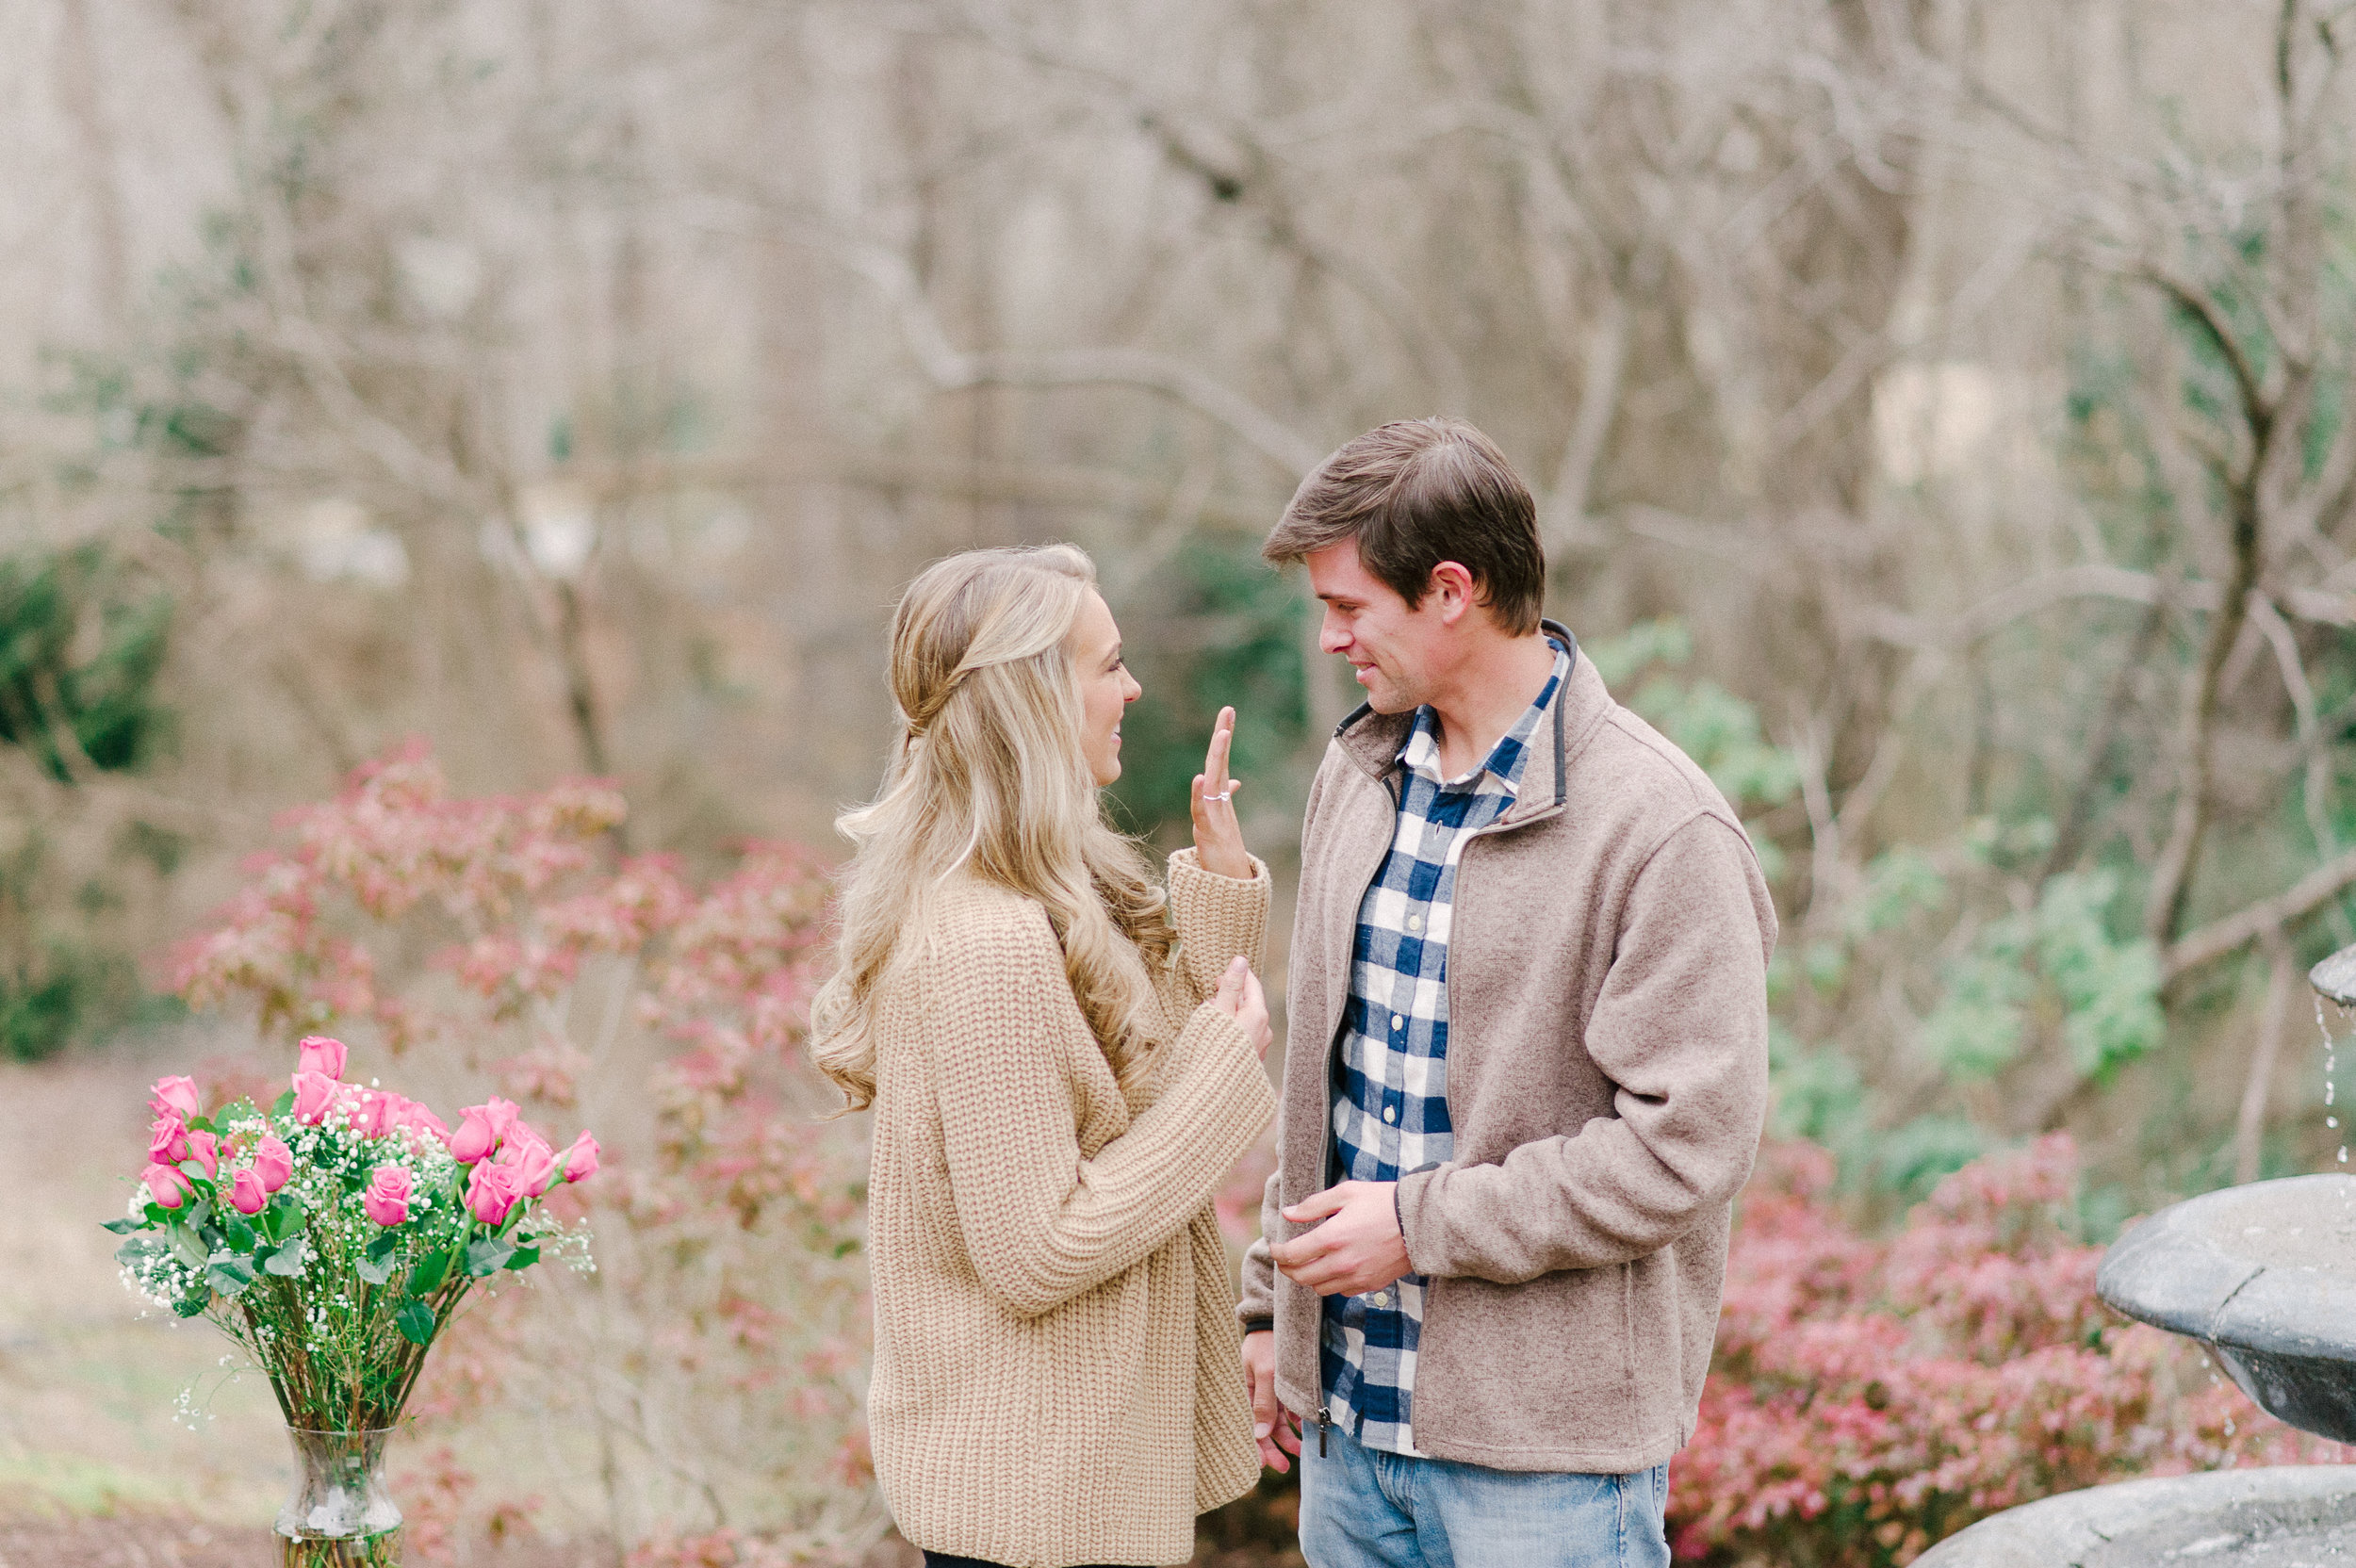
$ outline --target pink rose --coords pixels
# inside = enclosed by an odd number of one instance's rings
[[[184,1121],[197,1115],[200,1102],[197,1087],[192,1079],[183,1074],[160,1078],[152,1087],[150,1106],[158,1116]]]
[[[361,1136],[375,1137],[383,1135],[391,1126],[390,1117],[399,1096],[369,1090],[353,1089],[350,1091],[351,1111],[347,1124]]]
[[[151,1159],[158,1163],[176,1165],[179,1160],[188,1157],[188,1129],[176,1117],[160,1117],[151,1124]]]
[[[599,1168],[601,1152],[598,1143],[589,1132],[584,1129],[566,1152],[561,1164],[563,1179],[568,1183],[581,1181],[596,1174]]]
[[[294,1114],[298,1120],[315,1125],[320,1122],[335,1102],[342,1086],[332,1077],[315,1070],[303,1070],[292,1074],[292,1086],[295,1094]]]
[[[479,1163],[493,1152],[520,1117],[519,1107],[512,1102],[493,1096],[485,1104],[464,1109],[460,1127],[451,1138],[450,1152],[459,1163],[472,1165]]]
[[[173,1210],[179,1209],[194,1190],[188,1178],[172,1165],[157,1163],[150,1165],[142,1173],[141,1179],[147,1186],[154,1200],[163,1208]]]
[[[291,1152],[286,1144],[274,1135],[266,1134],[258,1140],[251,1168],[265,1193],[274,1193],[286,1184],[291,1176],[293,1166]]]
[[[395,1164],[377,1168],[364,1195],[363,1205],[368,1217],[381,1226],[389,1227],[401,1224],[408,1218],[414,1181],[408,1169]]]
[[[199,1131],[188,1135],[186,1140],[188,1152],[185,1157],[192,1157],[204,1167],[205,1176],[209,1179],[217,1176],[219,1164],[217,1137],[211,1133]]]
[[[515,1170],[511,1167],[484,1162],[475,1166],[467,1186],[466,1200],[472,1216],[487,1226],[496,1228],[503,1223],[523,1194]]]
[[[342,1042],[328,1037],[316,1036],[303,1038],[298,1044],[298,1071],[318,1072],[331,1079],[341,1079],[347,1061],[347,1048]]]
[[[251,1216],[259,1213],[268,1203],[269,1192],[255,1168],[237,1171],[232,1183],[229,1197],[230,1204],[240,1213]]]
[[[446,1124],[424,1103],[414,1101],[403,1101],[398,1115],[397,1125],[402,1128],[429,1135],[446,1147],[451,1142],[451,1135]]]
[[[497,1163],[513,1168],[525,1194],[536,1198],[545,1194],[556,1175],[556,1158],[552,1148],[537,1131],[519,1121],[509,1132],[496,1158]]]

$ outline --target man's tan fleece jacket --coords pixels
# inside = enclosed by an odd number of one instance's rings
[[[1270,886],[1264,866],[1245,882],[1203,872],[1189,849],[1171,858],[1168,887],[1180,954],[1159,981],[1164,1040],[1150,1085],[1125,1099],[1072,994],[1058,940],[1040,904],[966,878],[943,887],[880,997],[870,1200],[875,1343],[869,1405],[873,1454],[884,1495],[905,1538],[924,1549],[1024,1568],[1181,1562],[1192,1555],[1194,1516],[1249,1491],[1260,1471],[1240,1372],[1234,1286],[1210,1200],[1219,1183],[1271,1119],[1275,1101],[1263,1067],[1235,1018],[1205,1001],[1235,955],[1260,964]]]
[[[1612,698],[1589,660],[1575,655],[1573,673],[1533,742],[1516,804],[1464,845],[1455,878],[1447,973],[1447,1094],[1455,1158],[1400,1180],[1397,1203],[1412,1267],[1432,1279],[1414,1374],[1414,1432],[1431,1456],[1514,1471],[1627,1473],[1662,1462],[1692,1435],[1719,1313],[1732,1199],[1753,1168],[1767,1102],[1766,967],[1777,923],[1750,842],[1723,795],[1679,749]],[[1288,988],[1288,1047],[1280,1108],[1280,1166],[1266,1188],[1264,1235],[1283,1240],[1302,1233],[1277,1211],[1330,1185],[1332,1078],[1360,906],[1395,831],[1397,757],[1413,719],[1360,710],[1331,743],[1309,793]],[[1246,1258],[1241,1315],[1248,1324],[1274,1316],[1279,1398],[1314,1429],[1321,1404],[1319,1298],[1274,1271],[1264,1238]]]

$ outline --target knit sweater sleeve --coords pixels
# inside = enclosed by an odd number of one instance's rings
[[[1274,1114],[1273,1094],[1247,1039],[1231,1017],[1207,1004],[1195,1009],[1173,1042],[1159,1098],[1090,1160],[1080,1154],[1072,1064],[1098,1049],[1072,993],[1055,939],[1041,908],[1025,903],[990,910],[942,935],[925,967],[924,1048],[930,1055],[949,1179],[962,1237],[979,1279],[1011,1314],[1027,1317],[1043,1314],[1137,1265],[1184,1228]]]
[[[1235,956],[1243,956],[1256,972],[1264,969],[1267,927],[1272,883],[1267,865],[1253,857],[1250,879],[1235,879],[1202,869],[1196,850],[1185,847],[1169,857],[1167,879],[1171,921],[1179,936],[1178,976],[1188,1003],[1201,1003],[1213,993],[1222,973]]]

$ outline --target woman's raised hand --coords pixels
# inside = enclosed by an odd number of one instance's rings
[[[1244,845],[1232,798],[1242,784],[1228,773],[1235,714],[1232,706],[1220,710],[1207,750],[1204,771],[1194,778],[1191,806],[1193,833],[1200,864],[1204,871],[1242,881],[1252,875],[1251,858]]]
[[[1273,1038],[1263,986],[1241,955],[1233,958],[1219,982],[1210,1003],[1235,1019],[1263,1061]]]

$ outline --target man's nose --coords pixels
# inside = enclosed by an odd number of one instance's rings
[[[1329,611],[1324,617],[1320,629],[1319,645],[1321,651],[1331,654],[1339,653],[1349,647],[1352,640],[1339,617]]]

